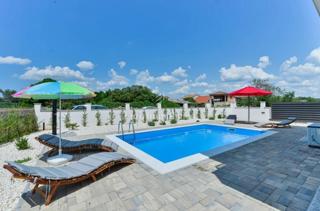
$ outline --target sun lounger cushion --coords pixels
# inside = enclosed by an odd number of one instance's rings
[[[297,120],[296,119],[295,117],[289,117],[285,120],[283,120],[276,124],[279,125],[287,125],[292,123]]]
[[[131,158],[121,153],[113,152],[101,152],[99,153],[93,154],[79,160],[80,161],[75,161],[63,166],[57,167],[34,167],[25,165],[10,161],[7,161],[8,164],[20,172],[29,175],[46,179],[59,180],[68,179],[82,176],[88,174],[97,169],[103,165],[109,162],[115,161],[119,161],[122,159],[129,159]]]
[[[111,141],[97,138],[93,139],[89,139],[78,141],[72,141],[62,138],[61,140],[61,144],[62,148],[75,148],[80,147],[84,145],[101,145],[112,148],[112,149],[116,150],[118,149],[118,145]],[[49,134],[42,134],[44,135],[40,135],[39,138],[40,139],[45,142],[46,142],[51,145],[56,146],[58,149],[59,145],[59,137]]]

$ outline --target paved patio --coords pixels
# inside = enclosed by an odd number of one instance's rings
[[[77,186],[61,188],[52,203],[47,208],[43,204],[43,200],[37,195],[31,196],[30,192],[23,194],[23,198],[20,202],[18,209],[23,210],[141,210],[269,210],[277,209],[284,210],[306,210],[317,188],[320,184],[320,149],[309,148],[305,141],[300,140],[306,133],[306,128],[295,127],[290,129],[278,129],[279,133],[275,134],[264,139],[214,157],[198,164],[165,175],[161,175],[139,162],[131,165],[115,168],[103,175],[94,183],[90,181],[84,182]]]

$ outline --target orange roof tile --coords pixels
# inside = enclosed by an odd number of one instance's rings
[[[195,98],[195,102],[198,103],[206,103],[210,102],[210,97],[208,96],[198,96]]]

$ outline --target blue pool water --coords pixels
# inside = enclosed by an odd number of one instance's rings
[[[229,128],[224,126],[206,125],[197,125],[195,126],[191,126],[153,131],[138,133],[134,136],[131,134],[117,137],[121,139],[159,160],[165,163],[198,153],[204,152],[213,149],[246,139],[264,133],[263,131],[234,128]]]

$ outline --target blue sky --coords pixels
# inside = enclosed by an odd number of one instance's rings
[[[218,90],[229,91],[239,88],[249,83],[254,78],[268,79],[274,84],[286,89],[295,91],[297,95],[302,95],[320,97],[320,87],[318,86],[320,78],[320,19],[311,0],[237,0],[170,1],[158,0],[110,0],[102,2],[97,0],[84,1],[74,0],[62,1],[28,0],[30,1],[7,0],[0,3],[0,88],[20,89],[44,77],[50,77],[60,80],[77,82],[94,90],[102,90],[136,84],[146,85],[157,92],[174,97],[178,97],[188,93],[204,94]]]

